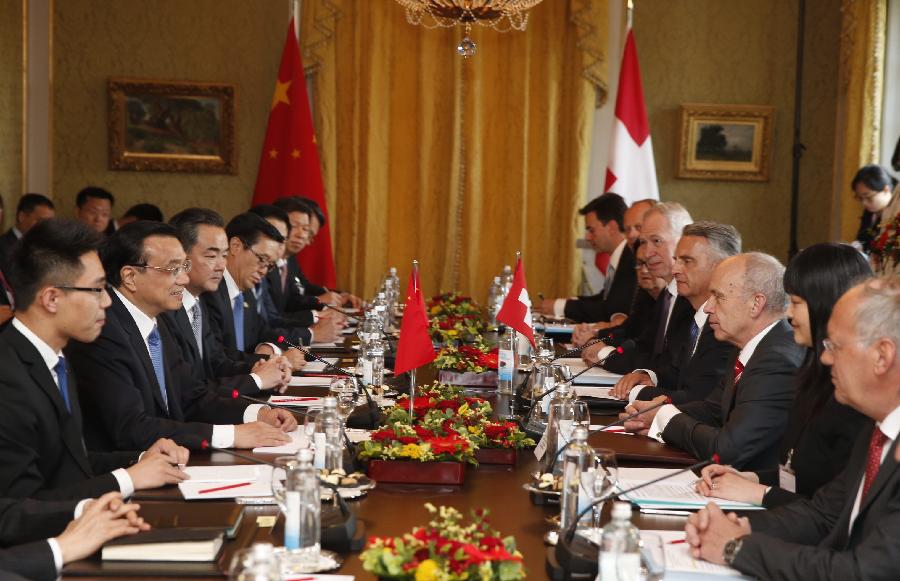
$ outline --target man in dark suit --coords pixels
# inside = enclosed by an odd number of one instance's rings
[[[139,463],[137,452],[98,453],[86,451],[82,434],[82,415],[74,377],[61,351],[71,341],[91,342],[100,334],[109,300],[105,290],[105,275],[96,251],[100,238],[78,222],[53,219],[37,225],[25,235],[15,255],[14,268],[19,284],[20,305],[14,320],[0,335],[0,398],[4,402],[0,412],[0,497],[85,498],[111,491],[120,491],[127,496],[134,491],[179,482],[187,476],[175,466],[187,462],[188,452],[168,440],[148,441],[144,446],[119,449],[150,449]]]
[[[12,255],[21,237],[37,223],[54,217],[55,211],[53,202],[48,198],[40,194],[32,193],[26,193],[20,199],[17,206],[15,218],[15,225],[0,237],[0,326],[12,318],[15,305],[15,294],[11,271]]]
[[[608,321],[616,313],[627,314],[636,288],[635,264],[633,250],[628,246],[624,231],[624,217],[627,207],[622,197],[614,193],[606,193],[594,199],[578,211],[585,219],[586,238],[597,252],[608,253],[610,257],[603,290],[599,294],[569,299],[546,299],[541,304],[541,311],[546,314],[570,319],[579,322]]]
[[[296,421],[290,413],[215,395],[194,377],[166,326],[156,324],[160,313],[182,308],[182,294],[191,265],[173,227],[167,224],[141,221],[126,225],[107,240],[100,254],[108,282],[112,288],[112,304],[107,312],[107,322],[95,343],[72,343],[67,350],[73,368],[79,379],[86,420],[88,444],[95,449],[117,449],[141,446],[160,437],[167,437],[192,449],[200,449],[204,440],[214,446],[246,448],[277,445],[290,440],[283,432],[295,429]]]
[[[286,358],[282,357],[266,360],[259,356],[225,348],[211,328],[208,309],[199,298],[204,294],[215,291],[220,285],[225,269],[228,241],[222,217],[212,210],[203,208],[189,208],[173,216],[170,222],[177,230],[183,247],[192,265],[182,299],[182,308],[163,313],[160,317],[177,341],[182,357],[191,367],[197,378],[206,383],[207,387],[224,395],[230,395],[234,389],[246,394],[259,394],[259,390],[282,389],[290,380],[292,369]]]
[[[900,422],[900,278],[895,276],[867,281],[851,289],[836,304],[831,317],[822,362],[831,366],[836,400],[871,418],[874,424],[862,431],[846,468],[834,481],[820,488],[810,500],[804,499],[742,519],[724,513],[712,504],[689,519],[685,532],[695,556],[717,563],[725,563],[750,576],[763,579],[798,580],[812,579],[873,580],[895,580],[900,569],[900,467],[896,458]]]
[[[720,382],[728,368],[729,359],[733,360],[737,349],[729,343],[717,340],[707,320],[708,314],[702,309],[710,295],[709,288],[714,269],[725,258],[738,254],[741,249],[741,238],[736,229],[729,225],[700,221],[686,226],[676,247],[673,273],[679,296],[689,301],[694,313],[689,325],[684,330],[687,335],[672,340],[667,346],[666,355],[655,368],[641,369],[624,375],[611,392],[617,398],[649,400],[660,395],[668,395],[676,405],[705,399]]]
[[[90,556],[107,542],[118,537],[148,530],[149,526],[137,514],[138,505],[124,503],[119,493],[109,493],[96,500],[86,500],[76,505],[75,501],[64,502],[0,499],[0,579],[25,578],[42,581],[51,581],[58,578],[64,564]]]
[[[763,253],[747,253],[728,258],[716,266],[710,286],[711,296],[705,308],[717,340],[730,342],[741,350],[731,362],[723,382],[704,400],[676,406],[670,404],[652,410],[625,424],[626,429],[647,434],[659,440],[679,447],[698,458],[708,458],[718,453],[722,464],[730,464],[740,470],[762,470],[775,468],[779,460],[781,439],[786,429],[794,393],[796,372],[805,354],[805,349],[794,342],[792,329],[784,318],[787,299],[782,283],[784,267],[774,258]],[[625,414],[646,410],[659,401],[636,401],[626,408]]]
[[[222,343],[229,349],[272,356],[282,354],[277,342],[279,336],[284,335],[291,343],[310,342],[311,336],[308,329],[297,329],[290,332],[283,332],[267,326],[259,314],[254,288],[273,267],[280,254],[284,238],[274,226],[260,216],[248,212],[234,217],[225,227],[229,245],[223,279],[216,291],[204,294],[201,299],[206,305],[210,315],[210,324]],[[288,349],[284,354],[294,368],[303,367],[303,354],[295,349]]]
[[[598,335],[607,339],[591,345],[582,351],[582,358],[590,364],[605,358],[604,368],[617,373],[627,373],[637,368],[652,368],[658,361],[672,338],[682,336],[682,330],[689,326],[693,310],[688,300],[678,297],[677,286],[673,273],[675,248],[684,227],[692,222],[691,216],[682,205],[672,202],[665,202],[654,206],[644,214],[640,245],[645,246],[647,267],[652,275],[665,281],[667,285],[661,292],[656,300],[651,317],[651,325],[639,327],[636,320],[631,322],[627,320],[621,326],[600,331]],[[615,353],[615,347],[630,339],[636,343],[634,347],[622,353]]]
[[[114,230],[112,223],[112,212],[115,202],[114,196],[107,190],[101,187],[93,186],[88,186],[79,191],[76,197],[76,205],[75,214],[77,219],[85,224],[90,228],[102,234],[112,234]]]
[[[270,205],[257,205],[249,211],[262,217],[278,230],[286,242],[281,245],[282,253],[274,266],[253,289],[257,303],[257,309],[264,324],[280,335],[297,336],[297,330],[301,328],[304,339],[308,331],[310,339],[321,343],[332,342],[341,338],[341,330],[345,323],[344,315],[334,310],[315,312],[310,308],[286,310],[287,300],[285,296],[278,297],[278,289],[281,285],[281,267],[287,242],[293,232],[288,214],[278,206]],[[324,307],[316,296],[316,306]],[[298,304],[292,300],[292,304],[295,308]]]

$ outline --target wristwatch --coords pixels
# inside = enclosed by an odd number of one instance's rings
[[[742,546],[743,541],[743,537],[739,537],[727,541],[724,546],[722,554],[723,560],[726,565],[731,566],[734,560],[737,556]]]

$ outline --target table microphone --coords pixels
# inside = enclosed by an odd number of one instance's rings
[[[286,345],[289,347],[297,349],[304,353],[325,364],[326,367],[352,377],[358,390],[362,391],[367,401],[367,406],[369,410],[369,415],[371,423],[370,427],[374,429],[377,425],[380,414],[380,409],[374,401],[368,389],[366,389],[358,379],[361,375],[346,369],[336,366],[325,359],[300,346],[295,345],[289,341],[283,336],[278,336],[278,343]]]
[[[354,376],[358,376],[354,371],[336,366],[328,361],[324,358],[316,354],[304,347],[294,344],[281,335],[277,339],[277,343],[280,345],[285,345],[290,348],[296,349],[304,354],[309,356],[315,360],[319,361],[325,364],[326,367],[336,371],[343,375]]]
[[[618,492],[614,491],[592,502],[579,512],[565,531],[561,531],[557,545],[555,549],[556,561],[564,571],[581,574],[586,574],[593,578],[597,573],[598,560],[596,554],[586,555],[578,551],[572,545],[578,522],[596,506],[606,501],[666,480],[687,472],[697,470],[711,464],[718,463],[720,459],[718,454],[714,454],[711,458],[657,478]]]
[[[297,415],[305,417],[310,413],[299,410],[294,406],[290,406],[268,402],[268,401],[241,394],[236,390],[232,390],[232,399],[238,399],[238,398],[257,404],[261,404],[272,408],[283,409]]]

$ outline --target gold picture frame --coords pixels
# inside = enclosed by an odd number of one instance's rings
[[[109,168],[117,170],[234,174],[237,169],[237,157],[235,121],[236,90],[234,85],[228,84],[114,78],[108,81],[109,112],[108,123],[109,145]]]
[[[679,160],[677,178],[746,181],[768,181],[770,174],[774,117],[774,107],[749,105],[682,104],[681,109],[681,132],[679,146]]]

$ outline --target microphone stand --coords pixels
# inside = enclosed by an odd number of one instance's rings
[[[589,341],[580,347],[572,349],[550,359],[545,365],[549,365],[562,358],[565,358],[579,353],[588,347],[601,341],[603,339],[596,338]],[[526,374],[524,378],[516,389],[515,394],[516,397],[522,397],[522,392],[530,376],[534,369],[534,365]]]

